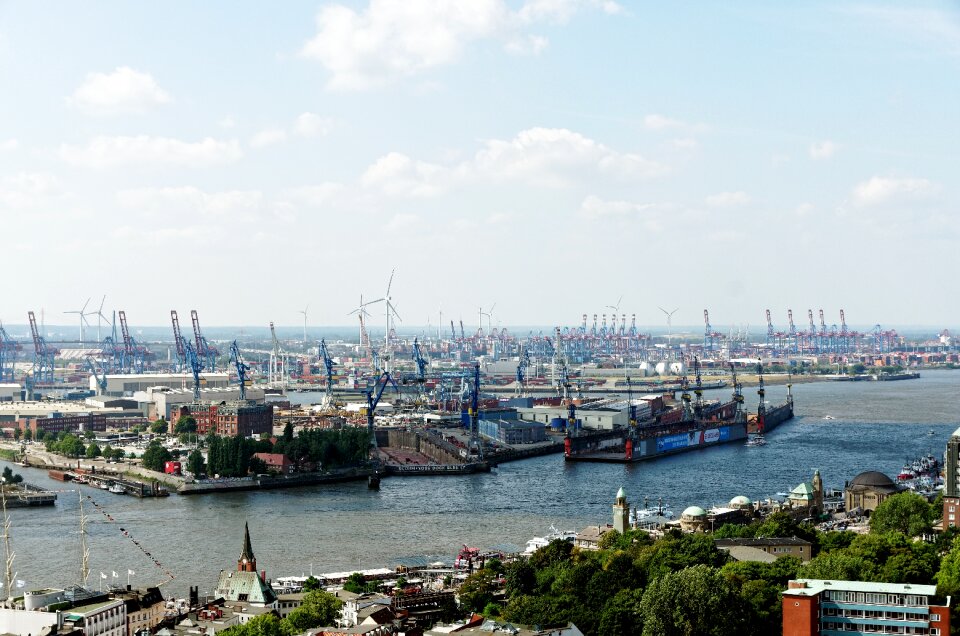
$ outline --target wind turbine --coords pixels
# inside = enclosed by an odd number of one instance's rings
[[[87,313],[86,309],[91,299],[89,296],[81,310],[72,310],[63,312],[66,314],[76,314],[79,316],[80,324],[80,341],[81,347],[85,340],[85,334],[84,327],[85,325],[90,326],[86,319],[86,315],[93,315]]]
[[[485,316],[488,318],[488,325],[487,336],[489,336],[492,330],[492,318],[496,303],[494,303],[488,312],[483,312],[481,308],[480,315]],[[482,323],[480,326],[482,327]]]
[[[304,309],[299,311],[303,316],[303,338],[304,346],[306,346],[307,340],[306,335],[307,317],[308,315],[309,303]]]
[[[661,307],[657,307],[665,314],[668,328],[668,345],[672,343],[672,317],[679,308],[675,308],[674,310],[670,311],[665,310]]]
[[[96,313],[98,319],[97,330],[97,343],[102,342],[101,334],[101,330],[102,322],[107,320],[106,316],[103,315],[102,311],[105,301],[105,294],[102,298],[101,303]]]
[[[618,299],[616,305],[608,305],[604,307],[613,309],[613,318],[612,327],[614,332],[616,332],[616,325],[617,319],[619,312],[622,299],[622,294]]]

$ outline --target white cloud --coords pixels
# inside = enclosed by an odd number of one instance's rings
[[[257,190],[235,190],[215,192],[208,192],[192,186],[181,186],[177,187],[150,187],[121,190],[116,193],[116,201],[119,206],[148,217],[161,217],[167,221],[176,216],[191,222],[209,223],[211,227],[210,233],[214,233],[217,225],[223,222],[254,222],[268,213],[268,206],[262,193]]]
[[[173,101],[168,93],[161,89],[153,77],[148,73],[141,72],[123,65],[110,73],[89,73],[84,82],[73,93],[68,102],[87,112],[97,114],[111,114],[121,112],[142,112],[152,107],[169,103]]]
[[[217,122],[220,127],[227,129],[231,129],[236,127],[237,123],[236,119],[231,115],[227,115]]]
[[[603,0],[531,0],[515,12],[502,0],[372,0],[361,12],[337,3],[323,7],[317,17],[317,34],[304,45],[300,54],[321,64],[331,73],[327,87],[336,90],[361,90],[377,86],[398,78],[412,76],[433,68],[451,64],[460,58],[469,44],[475,41],[493,38],[501,39],[512,52],[540,52],[547,44],[546,38],[523,32],[531,24],[541,22],[564,22],[581,9],[599,9],[611,14],[619,10],[619,4]]]
[[[706,204],[712,207],[735,207],[744,205],[750,202],[751,198],[748,194],[742,191],[737,191],[733,192],[722,192],[705,197]]]
[[[697,123],[691,123],[659,114],[649,114],[644,117],[644,125],[647,129],[657,131],[668,131],[670,130],[690,132],[702,132],[706,130],[706,125]]]
[[[853,198],[855,203],[860,206],[881,205],[895,200],[907,198],[922,198],[936,193],[939,188],[936,184],[924,178],[891,178],[875,176],[870,179],[856,185],[853,191]]]
[[[673,206],[661,204],[642,204],[621,200],[605,200],[594,195],[589,195],[582,201],[579,211],[580,216],[592,222],[599,222],[611,219],[635,220],[640,222],[646,231],[655,232],[663,230],[663,213]]]
[[[281,128],[269,128],[258,132],[250,139],[250,147],[259,148],[279,143],[286,140],[287,134],[285,130]]]
[[[414,227],[419,226],[421,222],[421,217],[414,214],[404,213],[400,213],[393,216],[393,218],[383,226],[383,230],[390,232],[395,232]]]
[[[332,182],[327,182],[312,186],[307,186],[286,190],[283,194],[284,198],[294,203],[312,207],[322,207],[330,205],[338,201],[346,193],[346,188],[343,184]]]
[[[172,138],[141,136],[96,137],[83,146],[61,145],[59,152],[60,158],[71,164],[94,168],[104,168],[134,164],[162,164],[193,168],[203,167],[234,162],[243,156],[237,141],[220,141],[208,137],[194,143]]]
[[[663,175],[668,170],[661,164],[632,153],[621,153],[578,133],[566,129],[532,128],[520,132],[511,140],[489,140],[474,159],[471,170],[490,177],[509,179],[522,179],[536,184],[558,186],[581,176],[584,170],[624,178],[648,178]]]
[[[296,134],[305,137],[310,137],[325,136],[329,133],[333,126],[333,121],[329,118],[323,117],[314,113],[305,112],[297,117],[294,127]]]
[[[699,147],[699,143],[696,139],[690,138],[677,138],[679,139],[674,139],[669,142],[672,147],[678,150],[694,150]]]
[[[810,145],[809,150],[809,156],[813,159],[827,159],[833,156],[840,146],[831,140],[825,140],[824,141],[816,142]]]
[[[8,152],[16,150],[19,146],[19,140],[11,138],[1,141],[0,142],[0,151]]]
[[[378,189],[390,195],[421,197],[434,196],[445,190],[446,170],[438,165],[415,160],[400,153],[392,152],[379,159],[365,171],[361,178],[362,185]]]
[[[59,197],[63,194],[60,182],[54,175],[43,173],[36,173],[21,172],[0,178],[0,208],[17,209],[35,208],[45,200],[55,197]]]

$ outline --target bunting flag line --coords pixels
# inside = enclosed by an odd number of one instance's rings
[[[164,585],[177,577],[169,570],[156,558],[136,539],[123,527],[118,527],[122,536],[127,539],[143,553],[148,558],[153,562],[156,567],[169,578],[158,585]],[[106,511],[107,510],[89,495],[86,495],[87,500],[94,506],[97,511],[101,513],[108,522],[116,524],[116,519]],[[128,574],[133,574],[133,570],[128,570]],[[116,571],[112,576],[117,577]],[[107,578],[104,574],[102,578]]]

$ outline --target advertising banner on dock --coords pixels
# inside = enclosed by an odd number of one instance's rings
[[[684,433],[669,435],[657,438],[657,453],[665,452],[677,449],[695,447],[704,444],[710,444],[728,440],[730,437],[730,431],[729,427],[722,427],[711,429],[700,429]]]

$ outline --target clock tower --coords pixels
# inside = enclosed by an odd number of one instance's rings
[[[242,552],[238,561],[238,571],[243,572],[257,572],[257,562],[252,547],[249,532],[248,524],[245,523],[245,532],[243,548]]]

